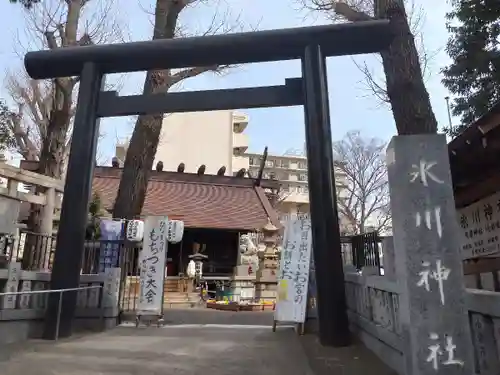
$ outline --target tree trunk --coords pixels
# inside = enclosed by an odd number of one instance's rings
[[[129,153],[135,157],[126,158],[115,204],[113,210],[113,217],[121,219],[123,218],[130,219],[140,216],[146,194],[149,177],[151,171],[159,140],[163,119],[163,115],[153,115],[139,116],[136,125],[137,131],[133,132],[130,142]]]
[[[138,217],[141,213],[146,194],[149,177],[152,168],[158,145],[163,121],[163,114],[158,114],[154,115],[142,115],[138,117],[130,142],[125,161],[116,200],[113,209],[113,217],[120,219],[132,219]],[[144,89],[144,94],[149,94],[154,92],[163,87],[162,80],[157,78],[163,76],[163,72],[159,71],[148,72]]]
[[[388,97],[389,97],[396,126],[399,135],[410,134],[437,133],[438,125],[430,101],[429,95],[425,86],[414,37],[411,32],[404,6],[403,0],[375,0],[375,14],[380,18],[386,18],[390,20],[395,37],[389,48],[381,53],[386,80]]]
[[[72,100],[71,96],[72,88],[59,86],[58,82],[55,89],[55,97],[60,100],[55,100],[54,105],[47,128],[47,132],[41,149],[37,173],[58,179],[62,177],[66,140],[69,123]],[[44,236],[28,235],[26,240],[25,249],[23,256],[23,266],[26,269],[47,269],[50,256],[52,229],[52,225],[53,219],[47,220],[43,220],[42,211],[42,207],[38,205],[32,205],[30,215],[28,221],[28,227],[30,231]],[[45,193],[44,189],[36,187],[36,193]]]
[[[131,219],[140,215],[145,199],[149,177],[153,164],[159,141],[163,119],[163,113],[153,115],[143,115],[139,116],[134,129],[126,156],[122,175],[113,211],[113,217],[119,219]],[[154,23],[153,40],[160,39],[170,39],[174,38],[177,23],[180,12],[189,4],[193,2],[192,0],[156,0],[155,19]],[[151,94],[161,92],[167,92],[172,84],[170,71],[166,70],[147,71],[143,94]]]

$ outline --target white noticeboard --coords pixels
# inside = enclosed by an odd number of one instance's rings
[[[168,218],[165,216],[148,216],[145,221],[143,247],[139,255],[140,277],[140,288],[138,308],[138,315],[162,315],[162,310],[165,270],[167,247],[167,230]]]
[[[311,229],[311,223],[309,219],[304,219],[291,220],[287,222],[282,247],[280,263],[280,269],[278,281],[277,302],[275,312],[275,321],[288,322],[304,323],[306,316],[311,250],[312,246]]]
[[[461,230],[461,239],[462,245],[461,249],[464,259],[476,258],[500,253],[500,193],[497,193],[461,209],[457,210],[457,218],[459,226]]]

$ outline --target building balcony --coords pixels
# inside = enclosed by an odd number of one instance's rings
[[[249,118],[248,115],[238,112],[234,111],[236,112],[233,112],[233,131],[236,133],[242,133],[246,128],[249,122]]]
[[[304,192],[297,192],[295,191],[291,192],[287,191],[283,191],[283,196],[282,200],[284,203],[305,204],[309,204],[309,194]]]
[[[247,170],[249,169],[248,160],[249,159],[245,156],[233,156],[232,161],[232,171],[233,173],[238,171],[242,168],[244,168]]]
[[[117,143],[115,147],[115,155],[119,160],[120,162],[124,163],[126,156],[129,144],[128,142],[122,142],[124,143],[119,142],[121,143]]]
[[[233,140],[232,145],[234,150],[237,150],[237,154],[239,155],[247,151],[249,144],[249,140],[248,135],[241,133],[233,133]]]

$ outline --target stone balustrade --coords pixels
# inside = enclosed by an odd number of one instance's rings
[[[346,294],[351,327],[361,341],[388,365],[401,375],[405,374],[403,354],[406,346],[402,334],[399,319],[400,314],[399,297],[401,289],[397,282],[383,276],[361,275],[357,273],[345,272]],[[466,303],[469,313],[472,341],[474,345],[475,373],[481,375],[497,375],[500,368],[500,293],[486,290],[472,289],[466,289]]]
[[[100,330],[116,326],[119,313],[118,304],[118,295],[120,279],[120,268],[111,268],[104,273],[93,275],[80,275],[80,287],[96,286],[96,288],[77,291],[77,307],[74,326],[75,330]],[[31,294],[0,296],[0,345],[8,343],[20,342],[29,338],[37,338],[41,337],[47,303],[48,294]],[[13,292],[46,290],[50,289],[50,272],[22,271],[19,263],[10,263],[8,269],[0,269],[0,291],[5,292]],[[72,292],[65,292],[63,296]]]

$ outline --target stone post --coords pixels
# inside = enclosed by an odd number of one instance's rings
[[[46,200],[45,205],[41,209],[41,220],[40,233],[41,233],[47,236],[36,242],[36,253],[39,258],[41,263],[37,265],[43,270],[49,270],[50,254],[50,250],[52,246],[53,225],[55,204],[56,202],[56,192],[54,188],[46,188],[45,193]]]
[[[464,278],[460,250],[460,238],[453,193],[446,140],[444,135],[394,136],[387,149],[387,162],[392,215],[396,273],[401,287],[400,301],[400,317],[404,342],[405,375],[472,375],[474,370],[468,314],[465,302]]]
[[[278,281],[277,277],[278,261],[278,257],[276,251],[277,236],[279,229],[277,228],[269,221],[262,229],[263,235],[264,235],[263,242],[265,245],[265,250],[258,253],[259,259],[259,267],[256,273],[255,290],[256,299],[261,301],[270,300],[275,300],[276,298],[277,285]]]
[[[396,279],[395,262],[395,254],[394,241],[392,236],[388,236],[382,240],[383,262],[384,276],[392,280]]]

